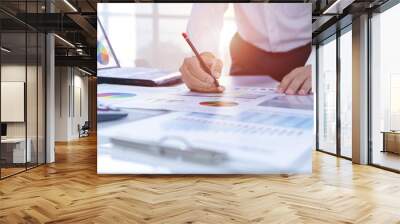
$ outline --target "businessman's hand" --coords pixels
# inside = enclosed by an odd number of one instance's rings
[[[311,69],[311,65],[305,65],[307,66],[299,67],[294,69],[288,74],[283,78],[277,90],[280,93],[285,93],[289,95],[296,95],[294,94],[302,95],[306,95],[310,93],[312,85],[312,80],[311,76],[312,71]]]
[[[221,60],[217,58],[210,52],[207,52],[200,54],[205,63],[210,69],[212,74],[210,75],[203,70],[198,60],[195,56],[191,57],[185,58],[182,65],[179,69],[181,73],[183,82],[187,85],[190,90],[201,92],[224,92],[224,87],[222,86],[216,87],[213,79],[211,76],[213,76],[218,79],[221,75],[222,68],[223,64]]]

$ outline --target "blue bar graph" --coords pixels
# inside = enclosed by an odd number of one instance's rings
[[[262,112],[246,111],[234,116],[233,116],[199,113],[190,113],[177,117],[174,119],[162,124],[163,127],[172,131],[177,130],[188,132],[199,131],[204,131],[217,133],[222,132],[227,134],[230,133],[253,134],[276,134],[283,135],[281,134],[291,135],[300,134],[305,130],[309,130],[313,128],[313,117],[310,115],[302,115],[286,113],[268,112]]]

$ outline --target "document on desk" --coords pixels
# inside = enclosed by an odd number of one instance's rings
[[[281,95],[277,93],[274,88],[252,87],[229,87],[222,93],[199,93],[190,91],[184,86],[161,88],[131,87],[112,85],[99,85],[98,90],[98,102],[117,107],[124,108],[160,109],[166,110],[186,112],[193,112],[219,114],[237,114],[250,108],[255,107],[260,104]]]
[[[128,151],[123,155],[133,152],[137,154],[134,158],[140,158],[140,155],[146,155],[150,154],[159,160],[161,156],[166,160],[183,161],[200,164],[207,164],[208,168],[214,166],[221,173],[300,173],[311,172],[311,158],[313,119],[312,113],[293,113],[289,111],[272,112],[249,110],[233,115],[175,112],[148,119],[119,126],[109,135],[116,147],[121,147]],[[180,168],[176,168],[172,173],[196,173],[196,171]],[[132,132],[128,130],[140,130],[140,132]],[[145,164],[151,164],[150,160]],[[158,167],[159,164],[152,164]],[[150,147],[142,147],[146,145]]]
[[[191,92],[183,85],[171,87],[142,87],[111,85],[98,85],[98,102],[111,106],[124,108],[164,110],[165,113],[138,121],[124,121],[97,131],[101,139],[108,139],[98,146],[99,153],[98,168],[98,173],[155,174],[202,174],[265,173],[311,173],[311,167],[313,139],[313,105],[314,99],[312,95],[306,96],[289,96],[275,92],[276,84],[272,82],[264,83],[257,79],[240,76],[241,80],[229,79],[234,85],[226,85],[226,90],[222,93],[203,93]],[[246,83],[241,85],[244,78]]]

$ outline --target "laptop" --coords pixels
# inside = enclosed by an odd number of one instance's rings
[[[181,74],[178,72],[171,72],[155,68],[137,67],[121,67],[117,57],[116,56],[101,22],[98,17],[97,22],[98,22],[97,45],[97,78],[99,84],[103,83],[128,85],[147,86],[162,86],[175,84],[181,82]]]

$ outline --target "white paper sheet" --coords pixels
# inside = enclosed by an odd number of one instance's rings
[[[98,85],[98,102],[124,108],[160,109],[173,111],[168,113],[134,122],[119,122],[115,126],[110,125],[105,128],[100,127],[98,132],[99,138],[98,173],[173,173],[177,174],[192,173],[304,173],[311,172],[311,168],[313,137],[313,96],[286,96],[275,92],[276,82],[266,77],[233,77],[220,82],[227,87],[223,94],[208,93],[210,94],[190,92],[184,85],[172,87],[138,87],[115,85]],[[157,154],[157,145],[174,145],[172,152],[175,156],[168,156],[169,149],[163,149],[166,154]],[[226,156],[227,160],[211,160],[207,165],[206,161],[210,152],[211,158],[216,154]],[[179,152],[175,149],[188,149],[200,149],[178,156]],[[153,154],[144,152],[153,149]],[[145,144],[150,147],[140,147]],[[190,159],[192,152],[194,159]],[[117,166],[123,164],[122,168]]]
[[[174,111],[189,112],[211,113],[220,114],[235,114],[248,109],[254,107],[258,104],[281,94],[277,94],[274,88],[256,87],[235,87],[229,88],[223,93],[199,93],[190,91],[183,86],[167,88],[132,87],[112,85],[99,85],[98,90],[98,102],[104,104],[111,105],[115,107],[126,108],[162,109]]]
[[[169,161],[180,160],[201,166],[210,168],[215,167],[219,172],[228,173],[249,173],[310,172],[310,167],[305,163],[311,163],[311,153],[313,120],[312,116],[287,113],[247,111],[234,116],[204,114],[200,113],[188,113],[176,112],[132,123],[124,124],[109,132],[109,137],[134,143],[141,143],[153,146],[166,143],[165,139],[173,139],[175,148],[179,148],[179,144],[183,142],[185,147],[200,149],[221,153],[227,157],[226,161],[209,164],[205,161],[192,161],[191,157],[187,159],[178,157],[170,158],[166,156],[160,159]],[[151,157],[146,151],[147,149],[138,149],[133,143],[131,147],[125,147],[121,154],[135,154],[137,158]],[[191,169],[187,170],[180,168],[172,168],[171,173],[191,173],[196,172]],[[164,156],[153,154],[153,159],[156,158]],[[196,157],[197,155],[194,150],[191,156]],[[114,152],[114,156],[122,158]],[[206,171],[199,168],[198,172]],[[149,163],[155,165],[153,162],[147,161]],[[143,170],[138,170],[139,174]]]

